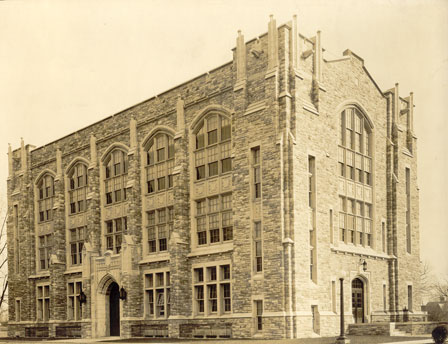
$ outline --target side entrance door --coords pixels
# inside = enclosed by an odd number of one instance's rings
[[[352,281],[352,310],[355,323],[363,323],[364,321],[364,285],[362,281],[357,278]]]
[[[114,282],[110,285],[109,294],[110,300],[109,298],[110,312],[110,336],[120,336],[120,314],[119,293],[119,289],[118,284]]]

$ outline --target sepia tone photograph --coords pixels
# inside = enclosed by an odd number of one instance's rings
[[[448,184],[444,174],[448,167],[448,115],[448,0],[355,0],[215,1],[196,0],[163,2],[158,0],[28,1],[2,0],[0,8],[0,160],[0,343],[175,343],[281,343],[316,344],[445,343],[448,334]]]

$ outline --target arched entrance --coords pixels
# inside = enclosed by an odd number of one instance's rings
[[[358,278],[355,278],[352,282],[352,309],[354,321],[356,323],[363,323],[365,319],[364,316],[364,284],[362,280]]]
[[[120,336],[120,315],[119,292],[119,287],[116,282],[112,282],[109,286],[108,290],[109,298],[109,322],[110,336]]]

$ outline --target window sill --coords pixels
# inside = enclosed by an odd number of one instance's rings
[[[215,313],[205,314],[197,314],[193,315],[193,319],[214,319],[225,318],[229,318],[233,317],[232,313],[231,312],[227,312],[225,313],[219,314]]]
[[[85,211],[82,211],[74,213],[69,213],[69,217],[78,215],[83,214],[84,214],[88,211],[87,210],[83,210]]]
[[[116,205],[120,205],[126,202],[128,202],[127,198],[126,200],[124,200],[117,202],[106,204],[104,206],[105,208],[112,207]]]
[[[170,259],[170,255],[168,251],[161,253],[160,252],[150,253],[147,254],[146,257],[139,261],[138,264],[145,264],[154,262],[165,261],[169,261]]]
[[[255,280],[262,280],[264,279],[264,275],[263,272],[254,272],[252,279]]]
[[[34,275],[30,275],[29,274],[28,279],[34,279],[41,278],[50,277],[50,271],[41,271],[39,272]]]
[[[219,244],[215,244],[202,247],[197,247],[192,249],[191,253],[188,254],[187,257],[193,257],[203,255],[207,255],[226,252],[233,251],[233,242],[229,242],[227,243]]]
[[[147,197],[159,194],[166,192],[172,191],[175,188],[171,187],[169,188],[168,188],[161,190],[155,191],[150,193],[146,192],[145,195]]]
[[[82,266],[80,265],[81,266],[77,266],[69,267],[64,273],[64,275],[79,273],[82,273]]]
[[[39,220],[38,225],[49,223],[53,221],[53,219],[50,220],[40,221]]]
[[[197,180],[197,179],[193,182],[195,183],[199,183],[207,181],[212,180],[218,179],[220,177],[224,177],[232,174],[233,170],[230,171],[216,175],[209,177],[205,177],[201,179]]]
[[[337,247],[332,245],[330,247],[333,252],[346,254],[346,253],[359,255],[362,256],[367,256],[379,258],[386,259],[390,258],[390,256],[384,253],[378,252],[369,247],[366,247],[356,246],[352,244],[346,244],[342,242],[339,242]]]

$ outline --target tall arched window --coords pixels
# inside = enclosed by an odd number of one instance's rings
[[[109,154],[104,163],[105,165],[105,184],[106,200],[106,204],[111,204],[123,201],[127,199],[126,190],[127,179],[128,165],[128,158],[127,153],[119,149],[115,149]]]
[[[195,162],[196,180],[200,180],[205,178],[214,176],[231,171],[232,167],[231,162],[231,126],[230,121],[227,117],[214,113],[205,117],[197,126],[195,132]]]
[[[82,163],[77,163],[72,167],[68,173],[69,183],[69,192],[68,190],[70,207],[69,212],[71,214],[75,214],[86,210],[86,200],[88,181],[87,166]]]
[[[173,187],[174,150],[174,142],[173,137],[164,133],[158,133],[149,140],[145,146],[146,154],[146,171],[147,193],[152,193],[158,191],[162,191]]]
[[[366,201],[363,197],[364,192],[357,192],[365,186],[372,186],[373,182],[372,175],[372,128],[369,121],[363,113],[357,107],[350,107],[341,112],[340,123],[339,162],[339,175],[347,181],[347,185],[351,185],[353,191],[350,196],[340,195],[339,198],[340,220],[340,240],[352,244],[362,246],[372,246],[372,237],[371,233],[373,212],[371,203]]]
[[[49,221],[53,219],[53,215],[52,208],[53,210],[54,192],[54,178],[49,174],[45,174],[39,181],[37,184],[38,194],[38,210],[39,212],[38,221],[41,222]]]

